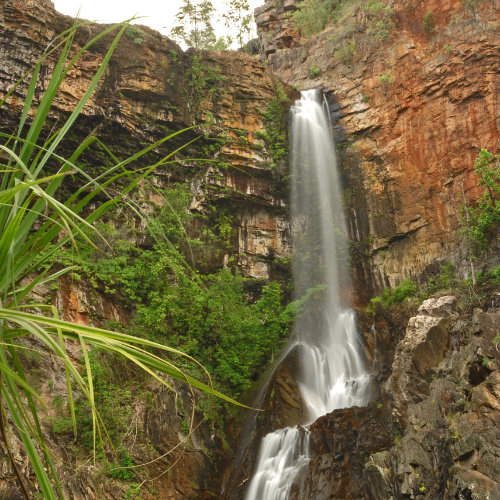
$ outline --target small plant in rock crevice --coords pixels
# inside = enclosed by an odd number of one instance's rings
[[[146,32],[134,25],[130,25],[125,32],[125,36],[129,39],[133,41],[135,43],[139,45],[143,45],[145,43],[147,36]]]
[[[435,31],[436,27],[436,23],[435,16],[434,12],[430,11],[428,11],[424,16],[423,22],[422,23],[422,27],[425,34],[429,36],[430,35]]]
[[[348,40],[343,47],[334,52],[334,57],[342,62],[347,66],[351,66],[352,60],[356,52],[356,44],[355,40]]]
[[[403,282],[397,285],[393,293],[390,288],[386,288],[381,296],[372,298],[365,311],[373,314],[377,313],[378,307],[386,308],[397,303],[401,303],[406,299],[416,296],[417,291],[417,287],[414,281],[407,277]]]
[[[315,78],[320,75],[321,71],[321,69],[317,64],[315,61],[313,65],[309,70],[309,77],[311,78]]]

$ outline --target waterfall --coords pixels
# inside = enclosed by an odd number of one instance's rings
[[[294,342],[299,347],[300,375],[297,382],[307,409],[307,420],[292,428],[281,429],[265,436],[262,441],[245,500],[286,500],[294,479],[309,459],[309,437],[308,426],[319,417],[337,409],[368,404],[370,376],[357,329],[354,312],[341,303],[341,292],[349,287],[349,268],[344,211],[341,197],[334,144],[330,130],[329,117],[316,90],[301,92],[301,98],[291,109],[292,196],[291,205],[294,224],[294,269],[295,297],[299,298],[315,290],[323,296],[322,302],[320,327],[313,330],[304,319],[298,320]]]

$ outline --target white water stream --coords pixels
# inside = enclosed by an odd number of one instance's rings
[[[286,500],[294,479],[309,460],[309,437],[308,426],[319,417],[336,409],[364,405],[368,403],[370,375],[365,360],[364,351],[359,339],[354,312],[340,304],[340,288],[348,286],[348,271],[343,205],[341,200],[334,144],[331,136],[328,115],[322,106],[319,93],[313,90],[301,93],[301,99],[295,103],[291,111],[292,189],[292,216],[297,225],[294,231],[294,278],[296,286],[296,298],[300,298],[305,292],[321,283],[326,285],[319,330],[311,331],[308,324],[297,324],[298,336],[295,342],[299,346],[300,372],[298,383],[302,398],[308,410],[308,419],[299,426],[279,430],[264,436],[245,500]]]

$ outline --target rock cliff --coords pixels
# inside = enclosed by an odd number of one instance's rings
[[[183,52],[175,43],[144,26],[126,32],[112,57],[109,68],[83,111],[69,139],[57,151],[63,157],[91,133],[121,159],[162,138],[186,127],[194,127],[172,145],[157,147],[145,161],[150,163],[199,136],[197,144],[175,154],[176,163],[156,169],[138,200],[149,213],[164,202],[157,190],[178,182],[190,186],[192,213],[202,214],[197,225],[187,228],[194,236],[207,228],[215,232],[219,213],[231,213],[231,240],[221,248],[214,245],[206,255],[195,254],[196,263],[203,271],[232,266],[249,279],[247,294],[250,300],[270,278],[288,281],[290,249],[286,162],[275,159],[267,137],[269,118],[264,115],[271,101],[281,92],[283,102],[295,95],[292,89],[279,81],[267,66],[244,53]],[[228,429],[223,437],[205,422],[186,442],[187,424],[194,406],[191,393],[180,383],[172,393],[155,384],[123,394],[118,384],[116,398],[125,398],[117,411],[127,411],[133,425],[127,432],[125,457],[142,466],[133,479],[151,486],[141,492],[141,498],[212,498],[220,493],[223,472],[231,460],[240,425],[228,418]],[[65,496],[77,499],[133,497],[137,485],[100,475],[92,463],[87,463],[73,442],[52,431],[54,420],[61,421],[64,412],[57,402],[66,400],[64,370],[46,355],[22,358],[49,409],[43,413],[43,430],[50,448],[62,462],[59,471]],[[1,0],[0,5],[0,100],[41,57],[50,42],[73,24],[73,19],[56,12],[51,1]],[[87,276],[81,281],[63,277],[55,287],[37,286],[32,298],[55,305],[62,316],[70,321],[98,326],[113,324],[118,328],[128,327],[133,313],[130,303],[106,290],[102,283],[91,284]],[[58,119],[65,116],[79,102],[116,33],[111,33],[92,46],[69,72],[55,100],[49,126],[58,127]],[[7,99],[0,109],[0,128],[5,132],[18,124],[27,87],[23,82]],[[94,175],[110,167],[109,160],[99,147],[81,156],[82,166]],[[124,214],[131,239],[144,249],[152,246],[142,221],[131,214]],[[0,496],[13,499],[21,498],[11,469],[3,460],[0,475]],[[13,437],[15,456],[34,496],[37,489],[36,480],[18,439]],[[72,50],[80,49],[106,27],[90,23],[77,31]],[[54,53],[44,58],[35,101],[36,108],[56,60]],[[65,181],[64,189],[71,194],[82,185],[77,175]],[[82,352],[77,345],[68,345],[76,363]],[[116,365],[114,371],[128,377],[126,366]],[[201,421],[203,411],[195,411],[195,425]],[[120,221],[108,221],[119,228]],[[0,444],[2,457],[7,452]]]
[[[480,147],[497,152],[499,136],[498,68],[500,41],[496,27],[500,16],[499,1],[477,2],[476,12],[465,9],[459,0],[413,0],[392,2],[394,28],[386,39],[379,41],[366,33],[371,19],[361,8],[361,2],[339,2],[346,5],[344,17],[321,33],[307,39],[294,32],[287,16],[299,2],[288,0],[284,3],[271,0],[255,11],[263,52],[275,74],[301,90],[321,88],[329,101],[335,136],[343,168],[351,238],[362,254],[355,272],[360,293],[366,297],[389,285],[393,287],[408,276],[425,282],[439,264],[449,259],[467,276],[468,248],[460,236],[463,200],[472,203],[481,195],[474,169],[474,161]],[[431,32],[425,31],[423,24],[425,13],[433,13],[435,24]],[[355,50],[344,57],[340,52],[349,42]],[[494,248],[485,261],[496,262]]]
[[[469,271],[467,243],[460,234],[462,205],[481,196],[473,166],[479,147],[498,151],[500,109],[498,98],[500,0],[481,2],[472,14],[457,0],[392,1],[395,27],[385,41],[376,41],[365,33],[370,20],[354,1],[345,22],[307,40],[294,30],[284,15],[296,9],[297,0],[270,0],[255,13],[267,65],[244,53],[184,52],[169,39],[144,27],[123,37],[107,72],[79,119],[75,133],[81,138],[93,132],[119,156],[188,126],[197,127],[185,135],[187,141],[200,134],[199,149],[205,151],[202,164],[191,159],[192,148],[176,156],[177,165],[156,170],[152,183],[160,188],[179,181],[191,185],[191,211],[207,215],[210,227],[216,226],[212,211],[231,210],[237,228],[228,246],[196,262],[214,269],[234,265],[259,286],[270,277],[288,281],[291,250],[286,162],[274,160],[272,146],[266,139],[265,110],[283,87],[290,100],[296,95],[290,86],[322,89],[329,107],[342,170],[353,261],[353,277],[360,305],[389,284],[392,288],[408,276],[424,284],[443,261],[450,259],[465,277]],[[292,489],[292,498],[393,500],[407,498],[476,500],[500,498],[498,354],[491,341],[500,329],[498,296],[490,289],[488,297],[473,305],[452,293],[430,299],[420,309],[382,318],[359,317],[381,390],[369,407],[339,410],[319,419],[311,428],[313,458]],[[188,390],[179,384],[173,394],[152,385],[153,401],[133,393],[136,442],[129,448],[136,464],[151,462],[138,479],[153,479],[175,463],[176,467],[156,481],[143,498],[199,499],[220,496],[224,472],[232,461],[240,426],[229,418],[226,441],[205,424],[192,436],[192,442],[170,456],[162,456],[185,439],[185,421],[193,406]],[[58,14],[49,0],[0,0],[0,98],[40,57],[48,42],[71,25],[73,19]],[[293,352],[276,370],[260,396],[266,411],[255,427],[254,444],[234,476],[226,497],[241,498],[257,452],[255,447],[264,432],[301,422],[304,413],[294,376]],[[127,327],[131,311],[100,286],[96,292],[87,284],[62,279],[58,291],[39,286],[36,298],[53,302],[68,320],[99,325],[111,320]],[[96,476],[93,466],[82,462],[46,425],[44,431],[51,446],[72,467],[61,473],[68,499],[121,498],[134,493],[109,478]],[[111,40],[104,36],[70,72],[52,111],[53,124],[79,100]],[[62,368],[43,358],[25,360],[45,382],[38,388],[47,403],[63,393]],[[18,123],[25,86],[21,85],[0,110],[1,128],[6,131]],[[20,498],[6,461],[0,463],[0,489],[10,498]],[[104,27],[92,24],[77,33],[74,47],[81,47]],[[107,168],[98,152],[90,152],[82,159],[92,167]],[[14,437],[15,454],[27,477],[32,473]],[[141,246],[150,245],[141,222],[132,219]],[[436,23],[431,34],[423,28],[423,17],[433,11]],[[163,203],[146,185],[143,205]],[[45,62],[40,80],[42,88],[54,63],[51,55]],[[201,70],[209,73],[201,93],[193,89]],[[479,265],[488,266],[497,261],[494,245]],[[350,40],[356,49],[348,59],[338,55]],[[76,184],[69,180],[67,190],[74,191]],[[152,152],[160,158],[165,149]]]

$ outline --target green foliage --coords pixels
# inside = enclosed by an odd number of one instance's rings
[[[445,44],[443,48],[444,48],[445,51],[448,56],[451,56],[453,52],[453,48],[450,46],[446,44]]]
[[[77,264],[75,271],[84,276],[92,276],[104,285],[109,293],[117,293],[137,310],[130,333],[166,345],[174,346],[187,354],[204,360],[217,385],[234,394],[241,394],[249,385],[256,371],[267,364],[285,339],[294,316],[290,309],[284,309],[280,284],[272,282],[263,287],[260,299],[254,305],[247,302],[244,289],[245,279],[226,270],[195,278],[185,264],[182,253],[189,257],[189,242],[196,254],[200,241],[186,238],[183,225],[188,225],[192,217],[187,213],[186,206],[190,200],[188,190],[183,188],[168,189],[164,194],[169,205],[160,211],[153,225],[148,228],[150,234],[167,234],[172,246],[156,245],[150,250],[139,249],[126,239],[126,232],[120,232],[108,225],[99,225],[100,232],[113,242],[114,254],[95,251],[91,245],[83,243],[79,244],[79,256],[70,250],[56,254],[55,260],[61,264]],[[90,361],[95,382],[96,400],[99,404],[106,427],[110,426],[114,439],[129,417],[124,408],[111,397],[113,391],[126,401],[129,393],[121,393],[119,385],[99,379],[101,369],[99,364],[93,367],[94,357]],[[224,212],[216,219],[217,245],[227,245],[234,233],[232,216]],[[200,375],[199,369],[190,364],[184,364],[191,374]],[[82,441],[86,433],[82,430],[78,432]],[[90,421],[83,422],[86,426],[90,430]]]
[[[314,78],[318,76],[321,72],[321,68],[318,66],[316,62],[315,61],[313,65],[310,69],[309,72],[309,76],[310,78]]]
[[[334,52],[334,56],[348,66],[350,66],[352,61],[353,56],[356,54],[356,43],[354,39],[348,40],[342,48]]]
[[[432,294],[442,290],[450,290],[457,289],[460,285],[459,281],[456,275],[456,268],[448,259],[445,264],[440,267],[440,272],[435,277],[430,279],[428,283],[427,290],[427,294]]]
[[[170,32],[170,37],[178,42],[183,41],[188,47],[192,47],[199,50],[209,49],[217,43],[217,38],[212,24],[216,10],[209,0],[183,0],[183,4],[175,16],[177,20],[176,25]]]
[[[236,28],[237,31],[236,38],[239,48],[242,48],[249,39],[251,31],[252,23],[254,22],[253,15],[250,11],[250,5],[248,0],[227,0],[226,3],[227,9],[222,16],[225,20],[226,27],[233,30]]]
[[[387,6],[384,2],[377,0],[367,0],[363,8],[367,12],[370,17],[368,24],[367,33],[371,35],[380,42],[385,39],[390,35],[390,30],[394,27],[394,23],[392,19],[393,12],[391,7]]]
[[[124,381],[120,381],[115,378],[109,367],[112,363],[116,367],[120,360],[114,359],[101,350],[95,348],[88,354],[94,390],[94,398],[103,424],[112,443],[116,443],[121,435],[129,426],[131,418],[131,390]],[[89,401],[85,398],[79,398],[76,402],[75,410],[77,425],[77,439],[85,448],[91,451],[93,447],[93,427],[91,407]],[[88,382],[88,373],[83,379]]]
[[[469,209],[470,219],[469,223],[464,230],[466,234],[472,241],[479,251],[485,249],[490,238],[497,229],[500,222],[500,178],[499,155],[494,155],[490,153],[485,149],[481,149],[478,157],[475,162],[475,171],[479,178],[478,185],[484,187],[485,191],[475,207]]]
[[[370,97],[369,95],[364,95],[362,101],[363,99],[363,102],[367,103],[369,101]]]
[[[224,51],[229,49],[232,43],[232,39],[230,36],[226,35],[227,36],[223,36],[219,37],[215,43],[209,47],[209,50],[216,52],[220,51]]]
[[[200,109],[201,102],[206,100],[215,103],[219,101],[224,92],[223,86],[227,79],[222,75],[220,67],[206,64],[203,60],[203,56],[194,54],[191,60],[191,63],[185,74],[185,84],[181,91],[183,96],[187,103],[192,122],[198,117]]]
[[[126,488],[124,500],[141,500],[141,497],[139,496],[141,487],[140,484],[133,483]]]
[[[428,11],[424,16],[423,22],[422,25],[424,32],[428,35],[435,31],[436,22],[434,12],[430,11]]]
[[[300,32],[302,36],[308,38],[311,36],[324,30],[327,24],[331,22],[334,18],[335,12],[338,2],[337,0],[305,0],[305,2],[297,5],[298,9],[289,16],[296,30]]]
[[[407,298],[416,296],[417,289],[416,284],[410,278],[406,278],[405,280],[396,287],[393,293],[393,301],[397,303],[403,302]]]
[[[397,303],[401,303],[408,298],[416,296],[417,288],[415,283],[410,278],[406,278],[403,282],[398,285],[392,293],[390,288],[386,288],[381,296],[372,298],[365,311],[372,314],[377,314],[378,307],[386,308]]]
[[[102,79],[119,39],[129,27],[127,23],[104,28],[88,45],[95,43],[119,27],[119,34],[113,39],[86,91],[71,113],[61,118],[57,132],[52,136],[49,113],[62,81],[78,60],[80,53],[75,56],[72,44],[78,25],[76,20],[74,25],[51,42],[50,49],[0,101],[1,107],[19,84],[27,83],[23,111],[17,131],[9,131],[9,135],[0,132],[4,169],[0,182],[0,280],[0,347],[1,396],[0,414],[9,414],[9,429],[19,435],[44,499],[55,500],[63,495],[51,457],[46,447],[35,400],[46,406],[30,382],[18,354],[23,338],[31,334],[45,352],[61,361],[65,371],[68,394],[69,418],[55,423],[56,432],[67,432],[70,418],[74,429],[83,418],[88,420],[88,432],[82,431],[82,437],[94,451],[100,443],[104,453],[103,430],[95,403],[102,393],[104,401],[117,400],[115,388],[100,387],[98,367],[94,366],[98,391],[94,393],[93,363],[92,352],[99,348],[154,374],[164,385],[166,376],[186,380],[193,386],[227,400],[231,400],[197,380],[187,376],[172,363],[143,351],[148,348],[164,356],[169,353],[178,359],[186,356],[164,344],[155,344],[147,340],[59,319],[57,309],[29,298],[34,286],[55,281],[64,274],[73,273],[73,279],[79,278],[72,266],[53,266],[55,256],[76,247],[77,240],[89,248],[87,254],[99,250],[88,233],[99,239],[93,225],[98,219],[128,198],[141,182],[157,167],[157,163],[142,168],[139,173],[127,168],[180,132],[165,137],[119,162],[114,158],[113,164],[99,180],[107,185],[120,181],[120,190],[111,196],[79,166],[79,156],[97,140],[92,134],[80,144],[76,144],[71,158],[61,160],[54,152],[71,131],[82,110]],[[64,178],[75,171],[89,182],[85,187],[74,191],[65,201],[59,189]],[[36,107],[33,103],[43,63],[54,50],[58,55],[52,74],[43,73],[43,91],[37,94]],[[83,356],[82,368],[78,370],[67,352],[65,343],[67,339],[79,342]],[[7,442],[6,444],[14,471],[23,490],[24,482]],[[91,202],[96,204],[87,217],[82,212]],[[82,414],[78,415],[74,395],[78,393]],[[116,421],[117,407],[110,404],[110,412]],[[49,165],[57,169],[55,174],[48,176]],[[119,396],[127,403],[127,395],[120,392]],[[0,419],[1,430],[5,433],[4,420]],[[95,349],[89,354],[89,345]],[[168,161],[171,154],[162,159]],[[22,81],[31,78],[30,83]],[[35,308],[39,313],[30,312]]]
[[[136,475],[133,469],[127,467],[135,466],[133,460],[130,454],[124,446],[120,446],[117,451],[119,459],[118,462],[111,463],[109,469],[109,473],[112,478],[119,479],[129,481],[135,479]]]
[[[391,71],[389,71],[389,72],[385,74],[379,75],[379,83],[387,87],[389,85],[393,84],[395,81],[395,77],[393,76]]]
[[[131,40],[139,45],[143,45],[146,40],[147,36],[147,34],[141,29],[134,25],[130,25],[125,32],[125,36]]]
[[[203,277],[203,283],[193,282],[172,255],[168,256],[156,254],[144,267],[140,280],[143,284],[142,304],[138,306],[134,326],[137,336],[147,332],[148,337],[160,343],[168,343],[191,355],[203,360],[219,386],[234,394],[240,394],[248,388],[256,370],[266,365],[285,339],[293,317],[283,308],[280,285],[271,283],[263,288],[261,297],[256,304],[249,304],[245,298],[244,279],[223,269],[216,274]],[[175,273],[175,286],[170,286],[172,269]]]
[[[270,102],[265,112],[262,113],[263,120],[266,127],[266,134],[258,134],[261,138],[265,140],[267,144],[275,165],[284,160],[287,154],[288,132],[288,105],[290,101],[283,89],[282,85],[278,82],[275,83],[275,95]]]
[[[489,273],[492,279],[492,282],[495,284],[500,285],[500,266],[498,266]]]

